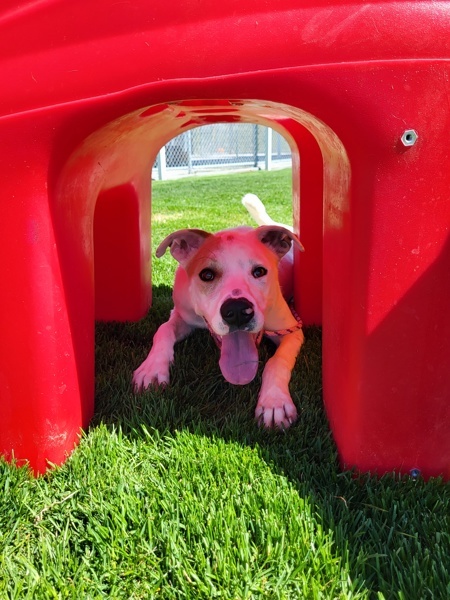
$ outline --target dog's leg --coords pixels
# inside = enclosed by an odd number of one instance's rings
[[[174,356],[174,347],[175,343],[187,337],[195,327],[186,323],[176,309],[173,309],[170,316],[169,320],[161,325],[158,329],[153,339],[153,345],[147,357],[137,369],[133,372],[133,382],[135,391],[139,391],[145,389],[151,385],[165,385],[169,383],[169,368]]]
[[[287,428],[297,420],[297,411],[289,392],[289,384],[296,359],[304,340],[303,332],[300,330],[283,336],[275,353],[268,361],[263,371],[261,388],[255,412],[255,417],[258,422],[268,428]]]

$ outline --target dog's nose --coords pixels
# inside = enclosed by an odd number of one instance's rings
[[[229,325],[239,328],[248,323],[254,316],[254,311],[253,306],[249,301],[244,298],[240,298],[236,299],[227,299],[222,305],[220,309],[220,313],[224,321]]]

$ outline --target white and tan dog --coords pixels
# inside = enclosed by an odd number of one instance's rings
[[[293,244],[303,251],[301,243],[289,228],[274,223],[267,214],[261,200],[252,194],[247,194],[242,201],[257,222],[266,224],[256,228],[240,227],[212,234],[202,230],[187,229],[174,232],[164,239],[157,249],[156,256],[161,257],[169,246],[172,255],[178,262],[173,291],[174,306],[168,321],[160,326],[153,339],[153,345],[147,357],[133,374],[134,387],[138,391],[152,385],[164,385],[169,383],[169,368],[173,360],[175,343],[185,338],[196,328],[209,328],[220,348],[219,366],[225,379],[233,384],[242,385],[254,380],[258,365],[258,344],[263,334],[269,336],[278,346],[276,352],[268,361],[263,371],[262,382],[255,413],[257,421],[267,427],[287,428],[297,419],[297,411],[289,392],[291,373],[304,339],[300,321],[293,313],[286,302],[292,295]]]

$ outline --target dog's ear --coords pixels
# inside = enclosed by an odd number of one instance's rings
[[[304,251],[304,248],[297,236],[287,229],[281,226],[269,225],[267,226],[261,226],[255,229],[256,233],[259,240],[273,251],[280,259],[290,250],[292,243],[301,251]]]
[[[180,264],[184,265],[194,252],[196,252],[204,242],[211,234],[205,231],[198,229],[183,229],[172,233],[163,240],[156,250],[156,255],[159,259],[163,255],[169,246],[172,255]]]

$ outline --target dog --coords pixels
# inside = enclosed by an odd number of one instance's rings
[[[156,256],[161,257],[168,248],[179,265],[176,271],[173,292],[174,307],[167,322],[161,325],[154,336],[152,347],[147,357],[133,373],[134,390],[138,392],[151,386],[163,386],[169,384],[169,368],[174,358],[174,345],[198,328],[209,329],[220,349],[219,367],[225,379],[232,384],[243,385],[253,381],[258,369],[258,347],[261,337],[266,334],[278,347],[265,366],[255,412],[256,421],[264,427],[286,429],[297,420],[297,410],[289,392],[291,373],[304,340],[301,321],[288,304],[293,292],[293,246],[303,251],[303,246],[290,228],[272,221],[260,199],[252,194],[247,194],[241,201],[260,226],[256,228],[245,226],[223,230],[214,234],[198,229],[185,229],[173,232],[162,241],[156,251]]]

